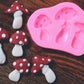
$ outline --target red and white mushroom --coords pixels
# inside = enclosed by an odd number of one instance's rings
[[[26,34],[22,31],[16,31],[12,36],[11,34],[10,40],[9,38],[10,43],[15,44],[15,45],[12,51],[12,55],[16,57],[19,57],[23,55],[23,50],[22,46],[27,44],[28,42],[28,40]]]
[[[34,56],[33,60],[32,58],[33,65],[31,69],[31,73],[36,73],[40,70],[42,70],[42,72],[45,76],[45,77],[48,82],[49,83],[53,83],[54,82],[56,78],[55,74],[49,67],[49,65],[46,65],[52,61],[53,60],[49,57],[43,57],[36,55],[38,56]]]
[[[8,76],[11,81],[15,81],[15,82],[19,81],[20,77],[20,73],[21,73],[25,74],[29,72],[30,63],[29,62],[27,59],[19,59],[15,61],[14,60],[13,64],[12,64],[15,69],[15,70],[10,73],[9,76]]]
[[[18,1],[15,1],[11,6],[10,8],[5,11],[5,13],[14,13],[14,16],[13,25],[12,25],[14,29],[20,29],[22,26],[23,21],[22,17],[23,11],[25,14],[29,14],[29,10],[25,9],[22,4],[21,6]]]
[[[8,32],[4,29],[0,27],[0,40],[3,40],[8,38],[9,37]],[[0,64],[4,64],[6,60],[6,57],[2,49],[2,44],[0,42]]]

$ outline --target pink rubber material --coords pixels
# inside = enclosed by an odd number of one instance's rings
[[[61,3],[55,6],[47,8],[43,8],[36,11],[31,15],[28,21],[27,26],[28,29],[33,40],[37,45],[42,47],[45,48],[53,49],[58,50],[64,51],[68,53],[72,54],[76,56],[80,56],[80,55],[84,54],[84,12],[80,7],[73,3],[69,2],[64,2],[62,3]]]

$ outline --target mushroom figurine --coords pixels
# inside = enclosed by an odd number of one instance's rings
[[[38,56],[34,56],[34,58],[32,60],[33,65],[31,69],[31,73],[36,73],[40,70],[42,70],[42,72],[45,76],[46,79],[48,83],[53,83],[54,82],[56,78],[55,74],[49,67],[49,65],[46,65],[52,61],[53,60],[49,57],[43,57],[36,55]]]
[[[16,57],[21,57],[23,54],[23,50],[22,46],[27,44],[28,42],[27,36],[26,36],[25,32],[21,31],[17,31],[13,34],[12,34],[9,40],[10,43],[15,44],[14,48],[12,50],[12,55]]]
[[[20,29],[22,27],[23,19],[22,20],[23,11],[25,14],[29,14],[29,13],[28,9],[25,9],[22,4],[21,6],[18,1],[15,1],[11,6],[10,8],[5,11],[5,13],[14,13],[14,18],[13,23],[12,27],[13,25],[13,29]]]
[[[15,61],[14,60],[13,64],[12,64],[15,69],[15,70],[10,73],[8,77],[11,81],[18,82],[20,78],[20,74],[22,73],[25,74],[29,72],[30,63],[29,62],[27,59],[19,59]]]
[[[0,40],[8,39],[9,37],[8,32],[4,29],[0,27]],[[2,49],[2,44],[0,42],[0,64],[4,64],[6,60],[6,57]]]

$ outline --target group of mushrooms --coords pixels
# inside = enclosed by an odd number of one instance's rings
[[[25,33],[26,32],[21,31],[17,31],[13,34],[12,34],[9,40],[10,43],[15,44],[15,45],[12,50],[12,55],[16,57],[19,57],[23,55],[23,51],[22,46],[27,44],[28,43],[28,39]],[[0,39],[5,40],[3,39],[8,39],[9,37],[9,36],[8,32],[4,29],[0,27]],[[6,57],[2,49],[2,45],[0,42],[0,64],[4,64],[6,60]]]
[[[40,71],[41,69],[42,71],[42,73],[45,77],[48,83],[53,83],[54,82],[56,78],[55,74],[49,66],[48,64],[53,60],[49,57],[43,57],[36,55],[38,56],[34,56],[32,60],[33,65],[31,69],[31,73],[35,74],[36,73]],[[19,81],[20,77],[20,73],[23,73],[24,74],[29,72],[30,63],[29,62],[27,59],[19,59],[15,61],[14,60],[13,64],[12,64],[15,69],[15,70],[10,73],[9,75],[9,79],[16,82]]]
[[[33,65],[31,69],[31,73],[36,73],[40,70],[42,70],[42,72],[45,76],[46,79],[48,83],[53,83],[55,81],[56,77],[54,72],[50,69],[48,64],[53,60],[49,57],[43,57],[36,55],[38,56],[34,56],[32,60]],[[27,44],[28,43],[28,39],[25,33],[26,32],[21,31],[17,31],[13,34],[12,34],[9,40],[10,43],[15,44],[14,48],[12,50],[12,55],[16,57],[21,57],[23,54],[23,50],[22,46]],[[15,1],[11,6],[10,8],[5,11],[5,13],[14,13],[14,18],[12,27],[14,28],[12,29],[20,29],[22,26],[23,21],[22,16],[23,13],[29,14],[29,11],[22,6],[24,5],[20,5],[18,1]],[[15,61],[14,60],[13,64],[12,64],[15,69],[15,70],[10,73],[8,77],[9,77],[9,79],[16,82],[19,81],[20,77],[20,73],[24,73],[24,74],[29,72],[30,63],[29,62],[27,59],[19,59]],[[9,36],[8,32],[4,29],[0,27],[0,39],[8,39],[9,37]],[[0,64],[4,64],[6,60],[6,57],[2,49],[2,45],[0,42]]]

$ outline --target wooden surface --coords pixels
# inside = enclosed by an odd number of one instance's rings
[[[84,55],[80,57],[76,57],[72,55],[68,54],[64,52],[54,50],[46,49],[42,48],[38,46],[32,41],[28,31],[27,30],[26,24],[28,19],[30,15],[23,15],[24,21],[23,25],[22,30],[25,31],[28,36],[29,40],[29,42],[28,46],[24,46],[24,56],[21,58],[26,58],[31,62],[32,59],[34,55],[40,54],[38,55],[48,56],[52,57],[53,61],[50,65],[50,66],[53,70],[57,76],[57,80],[52,84],[84,84]],[[45,78],[42,74],[41,72],[37,74],[31,74],[29,71],[29,73],[25,75],[21,75],[21,78],[19,82],[17,83],[15,83],[9,80],[8,78],[8,74],[13,70],[15,69],[12,67],[12,63],[13,61],[19,59],[17,58],[16,58],[11,55],[11,51],[14,45],[9,43],[8,41],[7,41],[3,43],[3,47],[5,54],[6,52],[7,60],[5,64],[0,66],[0,84],[48,84],[45,79]],[[73,2],[77,4],[83,9],[84,9],[84,0],[17,0],[22,4],[23,4],[25,8],[28,8],[31,12],[31,14],[36,10],[40,8],[52,6],[58,4],[58,3],[68,1]],[[4,12],[8,7],[9,9],[10,5],[15,1],[13,0],[0,0],[0,26],[7,30],[10,35],[14,33],[16,31],[12,29],[12,27],[13,15],[11,14],[5,14]]]

